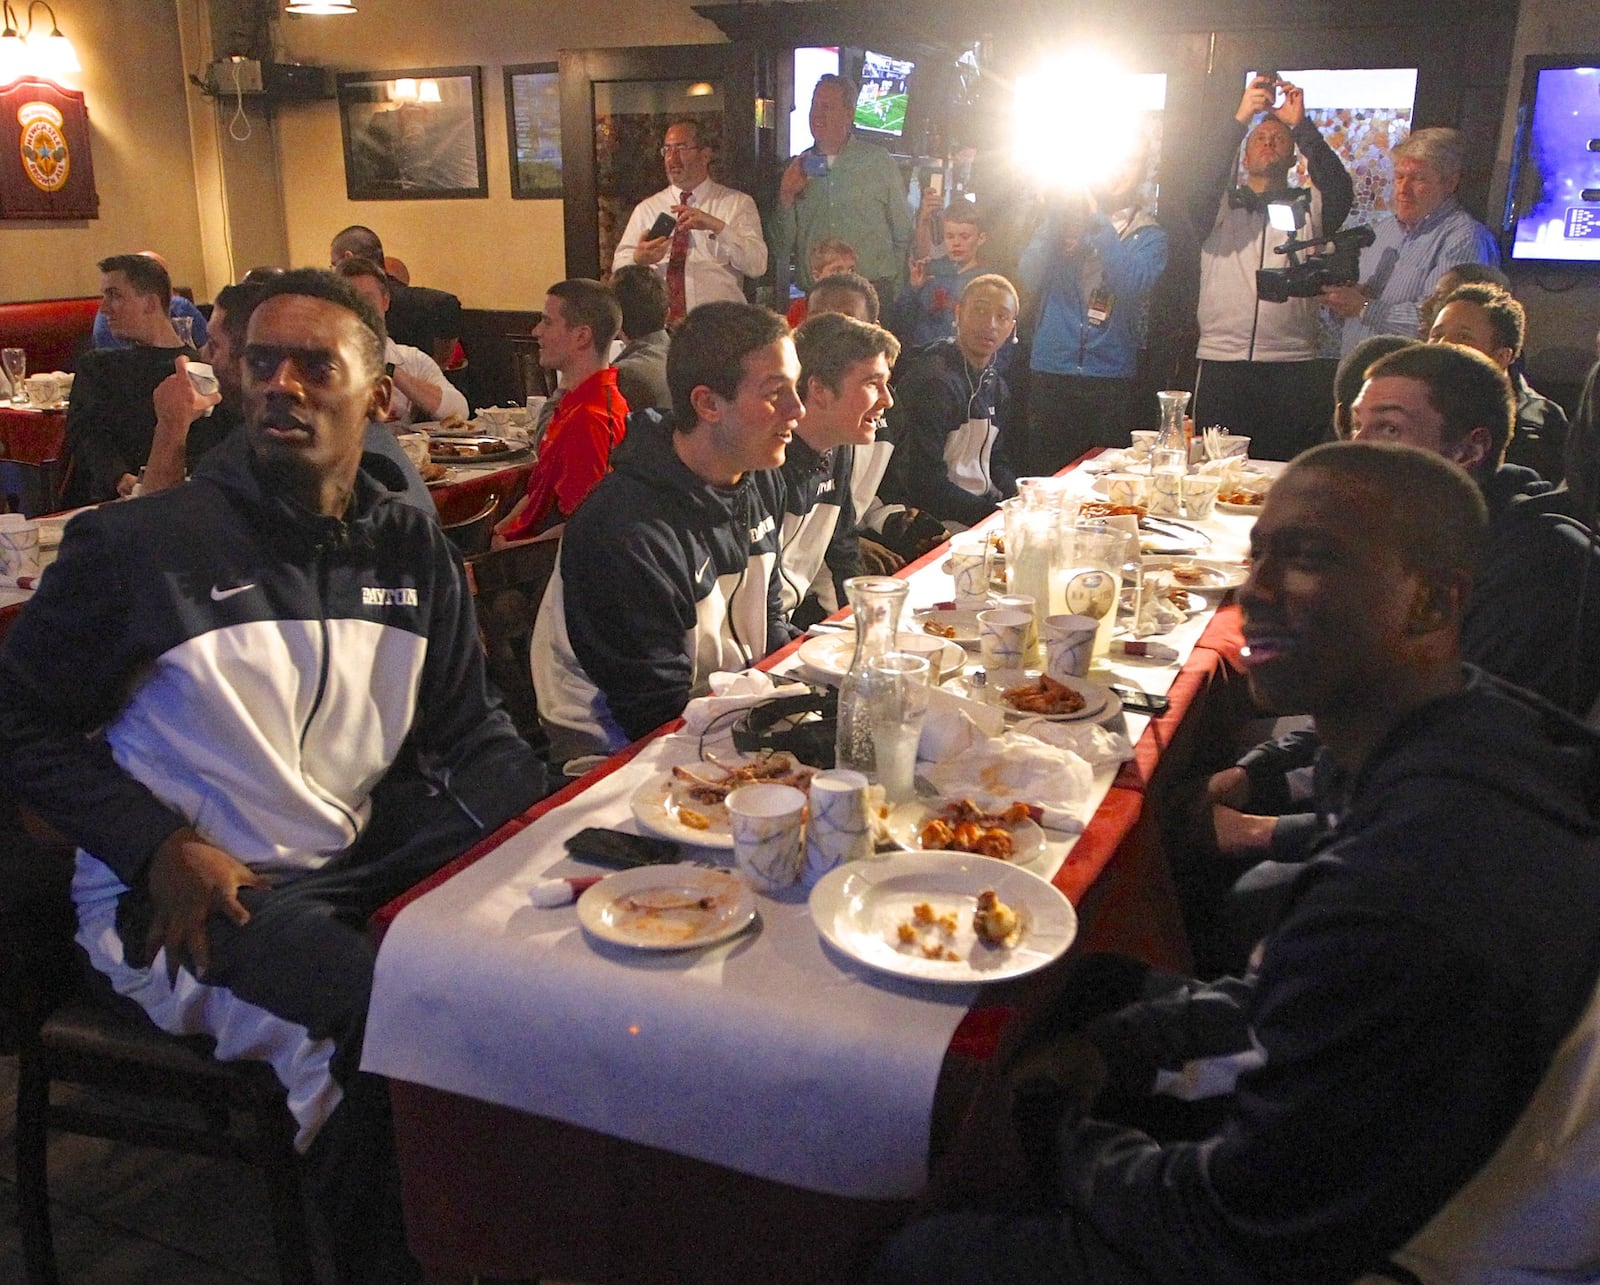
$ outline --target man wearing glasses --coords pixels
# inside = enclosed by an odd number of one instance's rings
[[[714,150],[704,142],[698,121],[686,119],[673,122],[667,129],[661,150],[669,186],[635,206],[613,258],[612,270],[634,263],[648,266],[664,276],[668,296],[668,328],[675,328],[689,310],[710,301],[745,302],[743,277],[759,277],[767,270],[768,254],[755,204],[749,196],[713,181],[708,174]]]

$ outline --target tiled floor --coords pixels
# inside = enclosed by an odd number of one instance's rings
[[[265,1202],[256,1172],[243,1165],[64,1135],[51,1135],[49,1173],[56,1254],[63,1285],[275,1285],[277,1278]],[[23,1262],[18,1232],[14,1150],[16,1058],[0,1056],[0,1282],[23,1282]]]

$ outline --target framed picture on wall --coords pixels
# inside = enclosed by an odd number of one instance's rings
[[[487,186],[480,70],[474,66],[339,74],[337,86],[348,198],[355,200],[487,198]]]
[[[558,63],[551,62],[508,66],[504,70],[512,196],[518,199],[559,199],[563,197]]]

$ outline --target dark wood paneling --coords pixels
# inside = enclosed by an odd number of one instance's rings
[[[467,368],[453,374],[453,379],[463,391],[473,408],[519,402],[525,397],[519,363],[525,361],[524,354],[532,353],[536,365],[537,343],[529,333],[542,315],[537,311],[514,311],[463,309],[461,316],[461,341],[468,358]]]

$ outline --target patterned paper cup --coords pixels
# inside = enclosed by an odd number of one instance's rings
[[[1033,613],[1012,608],[996,608],[978,613],[980,652],[985,670],[1022,668],[1025,662],[1028,633],[1034,622]]]
[[[843,862],[870,857],[875,850],[868,798],[869,783],[865,774],[847,769],[823,771],[812,778],[809,789],[809,817],[806,828],[806,864],[804,880],[807,887],[813,886],[824,875]]]
[[[1050,677],[1060,681],[1070,677],[1082,678],[1087,675],[1090,666],[1098,621],[1093,617],[1076,614],[1050,615],[1044,622],[1044,641],[1046,652],[1046,671]]]
[[[802,843],[806,795],[792,786],[773,784],[744,785],[727,796],[736,868],[760,891],[774,892],[793,885],[801,877],[804,861]]]

